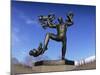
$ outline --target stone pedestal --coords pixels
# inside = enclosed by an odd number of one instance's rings
[[[34,63],[32,68],[33,72],[51,72],[62,71],[66,71],[75,69],[74,62],[75,61],[63,60],[46,60],[42,61],[39,61]]]

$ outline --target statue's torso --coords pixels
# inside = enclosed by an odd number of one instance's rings
[[[67,28],[65,24],[60,25],[59,23],[57,26],[57,35],[61,37],[62,37],[66,36],[66,32]]]

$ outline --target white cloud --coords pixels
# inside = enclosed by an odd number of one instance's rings
[[[27,24],[36,24],[38,22],[36,20],[32,19],[32,17],[27,16],[25,13],[17,9],[15,9],[15,11],[18,15],[19,18],[23,20],[25,20],[23,21]]]
[[[26,24],[36,24],[37,22],[35,20],[27,19],[26,20]]]

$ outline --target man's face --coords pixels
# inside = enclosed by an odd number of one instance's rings
[[[62,24],[63,22],[63,21],[62,17],[59,17],[58,20],[59,24]]]

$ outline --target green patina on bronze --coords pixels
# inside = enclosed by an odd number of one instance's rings
[[[42,27],[45,29],[47,28],[47,27],[56,29],[57,31],[57,33],[56,34],[52,33],[47,33],[46,37],[43,44],[44,44],[43,47],[41,42],[38,48],[39,49],[34,49],[29,52],[30,55],[36,57],[43,54],[48,48],[47,47],[50,39],[54,40],[58,42],[62,42],[62,59],[65,59],[66,49],[66,43],[67,39],[66,35],[67,29],[69,26],[73,25],[73,13],[71,13],[71,12],[67,14],[67,19],[64,21],[66,22],[64,22],[62,17],[58,17],[58,24],[54,23],[55,17],[55,15],[54,14],[50,14],[47,16],[42,16],[44,15],[39,16],[39,22],[40,22]]]

